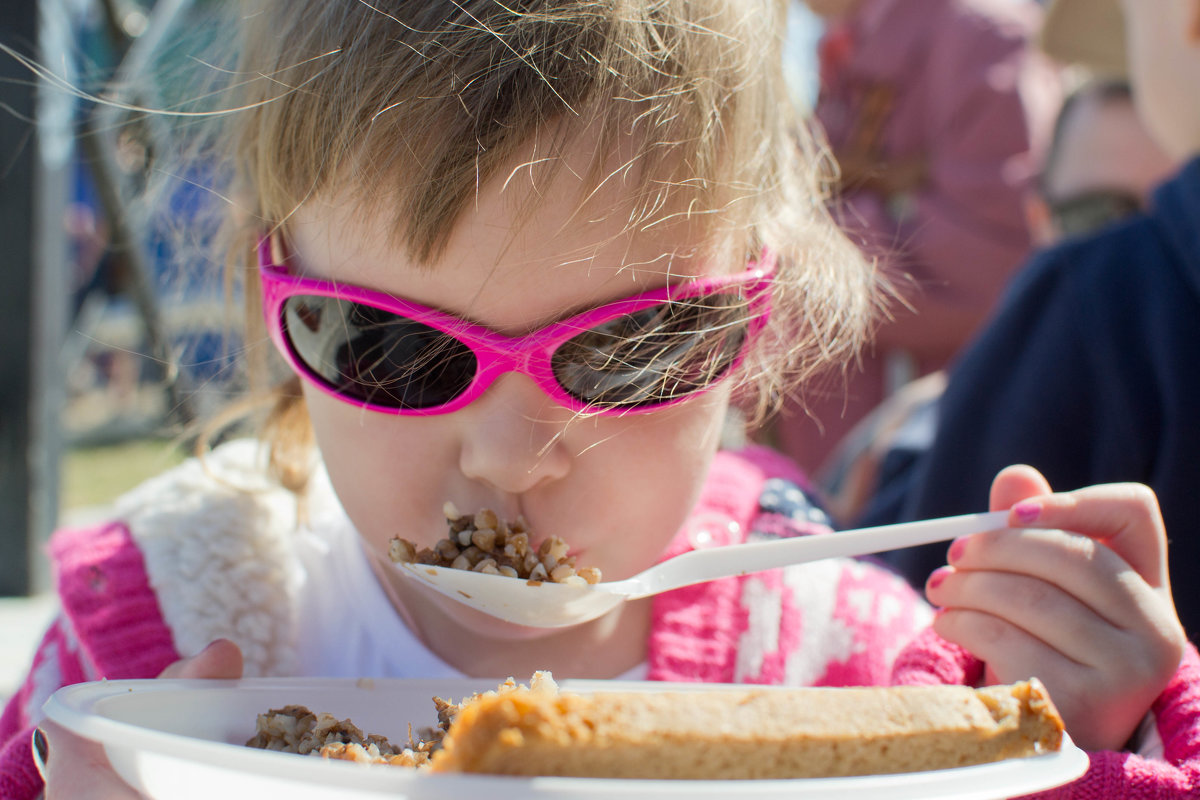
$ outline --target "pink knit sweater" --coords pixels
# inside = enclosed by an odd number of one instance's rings
[[[921,600],[896,576],[861,561],[835,560],[713,582],[657,597],[648,651],[650,679],[658,680],[807,685],[883,685],[889,683],[975,683],[982,668],[972,657],[923,630],[930,612]],[[177,633],[169,627],[137,540],[140,533],[121,521],[94,528],[59,532],[50,545],[63,612],[44,637],[28,677],[0,718],[0,798],[18,800],[37,797],[42,787],[31,757],[30,739],[42,703],[56,688],[83,680],[153,677],[180,656]],[[756,449],[739,454],[718,455],[699,504],[666,555],[764,537],[816,534],[826,530],[795,484],[803,481],[789,463],[768,451]],[[1165,747],[1165,761],[1151,761],[1126,753],[1093,753],[1091,770],[1080,781],[1045,796],[1056,798],[1129,797],[1196,797],[1200,783],[1200,659],[1192,648],[1178,674],[1153,708]]]

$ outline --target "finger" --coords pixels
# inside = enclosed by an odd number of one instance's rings
[[[1016,503],[1027,499],[1050,494],[1052,490],[1046,479],[1035,468],[1025,465],[1013,465],[1001,470],[993,481],[990,493],[989,509],[995,511],[1011,509]]]
[[[1060,685],[1066,676],[1079,676],[1080,665],[1072,659],[1067,658],[1052,646],[1007,620],[984,611],[975,609],[945,609],[938,614],[933,623],[934,630],[943,638],[962,647],[986,663],[995,680],[1001,683],[1011,683],[1036,676],[1049,687]]]
[[[1059,588],[1111,624],[1124,630],[1143,626],[1148,614],[1157,614],[1162,601],[1142,578],[1115,552],[1085,536],[1057,529],[1024,528],[991,531],[956,540],[950,549],[950,564],[958,570],[998,572],[1029,576]]]
[[[1099,746],[1098,742],[1123,741],[1128,735],[1114,737],[1104,730],[1098,739],[1093,737],[1098,727],[1085,711],[1095,705],[1094,690],[1102,674],[1065,656],[1051,645],[1008,621],[985,611],[970,609],[949,609],[939,613],[933,624],[934,631],[943,638],[960,646],[986,662],[988,683],[1008,684],[1036,677],[1044,684],[1054,700],[1073,739],[1082,746]],[[1124,729],[1126,720],[1116,720]],[[1081,694],[1086,702],[1078,702]]]
[[[113,770],[101,745],[77,736],[48,720],[40,722],[44,751],[43,775],[46,781],[45,800],[135,800],[140,796],[120,779]]]
[[[979,611],[1001,619],[1054,649],[1072,662],[1097,667],[1111,657],[1111,647],[1121,634],[1108,621],[1056,585],[1030,576],[1003,572],[964,570],[945,568],[931,575],[926,589],[930,602],[945,609]],[[991,662],[990,654],[976,653],[985,661]]]
[[[1086,487],[1076,491],[1024,498],[1013,506],[1013,522],[1024,527],[1033,526],[1071,530],[1102,542],[1119,555],[1154,588],[1168,587],[1166,532],[1157,499],[1152,490],[1142,484],[1126,483]]]
[[[190,679],[237,679],[243,676],[244,662],[242,652],[236,644],[227,639],[218,639],[209,644],[203,651],[190,658],[180,660],[169,666],[158,676],[161,678]]]

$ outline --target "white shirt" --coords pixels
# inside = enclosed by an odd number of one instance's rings
[[[297,654],[301,676],[342,677],[460,678],[465,676],[430,651],[403,622],[372,571],[360,537],[339,504],[327,504],[328,512],[297,531],[300,563]]]
[[[322,503],[323,511],[295,532],[301,568],[298,580],[298,677],[463,678],[464,674],[433,653],[404,623],[373,573],[360,537],[338,502]],[[645,680],[648,666],[644,663],[618,677],[622,680]],[[511,676],[521,681],[531,676]]]

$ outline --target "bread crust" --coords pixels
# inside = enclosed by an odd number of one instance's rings
[[[521,689],[478,697],[463,705],[430,768],[435,772],[623,778],[690,779],[770,779],[831,777],[909,772],[957,767],[1056,751],[1061,745],[1064,725],[1043,685],[1036,680],[978,689],[960,686],[813,688],[798,689],[746,688],[697,691],[566,693],[537,692]]]

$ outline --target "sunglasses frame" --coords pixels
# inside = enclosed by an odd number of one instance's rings
[[[659,410],[691,399],[718,385],[742,364],[748,347],[767,322],[771,308],[771,289],[776,260],[769,248],[742,273],[689,280],[632,295],[552,323],[523,336],[510,337],[442,311],[386,293],[348,284],[293,275],[286,266],[275,263],[269,237],[263,236],[257,248],[264,317],[273,343],[295,372],[328,395],[354,406],[390,415],[427,416],[452,413],[476,401],[499,376],[512,370],[528,376],[555,402],[577,413],[618,416]],[[551,358],[563,343],[598,325],[661,303],[719,293],[736,288],[748,304],[747,330],[739,351],[721,376],[697,390],[661,402],[626,406],[589,403],[575,398],[555,379]],[[436,329],[465,345],[475,357],[477,369],[468,386],[449,402],[426,408],[395,407],[363,401],[340,392],[296,355],[286,332],[283,314],[285,300],[298,295],[325,297],[366,305]]]

